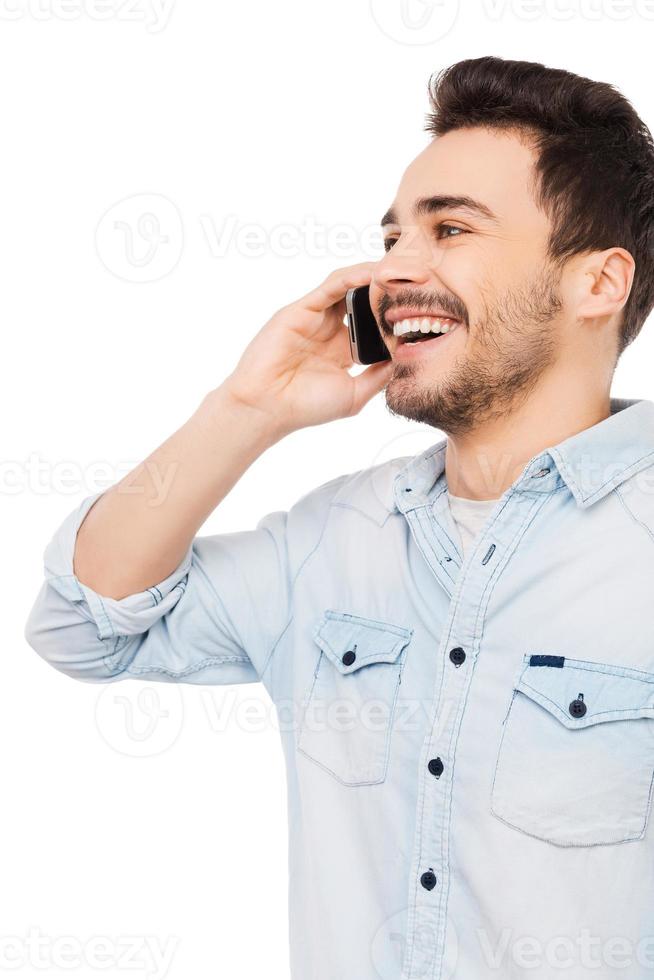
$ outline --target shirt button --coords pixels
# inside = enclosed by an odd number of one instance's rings
[[[442,760],[438,756],[437,758],[431,759],[428,764],[428,769],[431,774],[438,778],[443,773],[444,767]]]
[[[432,870],[423,873],[420,880],[422,885],[426,890],[430,891],[435,887],[437,880],[436,876]]]
[[[569,706],[569,712],[573,717],[580,718],[586,715],[587,707],[583,700],[583,695],[580,695],[579,697],[571,702]]]
[[[464,650],[460,647],[455,647],[450,651],[449,656],[450,659],[453,664],[458,667],[464,662],[466,658],[466,654]]]
[[[349,666],[355,662],[356,656],[355,652],[352,650],[348,650],[343,654],[342,659],[342,663],[347,666]]]

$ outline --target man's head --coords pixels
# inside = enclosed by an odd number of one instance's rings
[[[382,221],[387,254],[377,265],[370,290],[371,302],[396,366],[385,392],[390,411],[456,433],[467,432],[482,422],[507,415],[547,378],[562,386],[589,380],[608,389],[618,357],[638,333],[654,304],[654,147],[651,134],[627,100],[612,86],[538,64],[488,57],[460,62],[431,78],[427,130],[435,137],[405,171],[392,206]],[[449,333],[412,344],[398,334],[417,325],[410,314],[449,313]]]

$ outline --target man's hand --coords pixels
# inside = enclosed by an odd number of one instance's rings
[[[344,318],[346,290],[371,282],[373,262],[334,271],[317,289],[276,313],[251,341],[231,375],[204,398],[195,413],[139,466],[99,497],[87,514],[77,534],[73,568],[80,581],[104,596],[119,599],[162,582],[179,564],[198,529],[246,470],[266,449],[294,430],[358,413],[367,401],[387,383],[391,373],[391,362],[376,363],[352,378],[347,369],[353,365]],[[161,495],[161,476],[173,473],[165,494]]]
[[[374,363],[354,377],[347,370],[353,365],[346,326],[343,321],[345,314],[345,294],[349,288],[369,284],[375,264],[370,262],[335,270],[320,286],[274,314],[248,345],[234,370],[221,386],[236,402],[256,411],[279,437],[298,429],[357,414],[368,401],[386,385],[392,373],[392,361]]]

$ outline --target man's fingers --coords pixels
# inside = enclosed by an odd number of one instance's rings
[[[348,331],[346,325],[342,324],[340,328],[330,342],[330,356],[333,356],[340,367],[348,368],[354,366],[351,350]]]
[[[319,286],[300,299],[296,304],[313,312],[323,312],[335,303],[344,298],[348,290],[357,286],[368,285],[371,281],[374,268],[376,263],[368,262],[336,270],[329,275]]]

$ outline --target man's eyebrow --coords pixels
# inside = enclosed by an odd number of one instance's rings
[[[432,214],[444,210],[465,210],[494,222],[498,223],[499,219],[486,205],[465,195],[436,195],[420,198],[414,203],[413,213],[416,217],[428,214]],[[383,216],[380,223],[382,227],[389,224],[398,224],[397,215],[394,209],[390,208]]]

